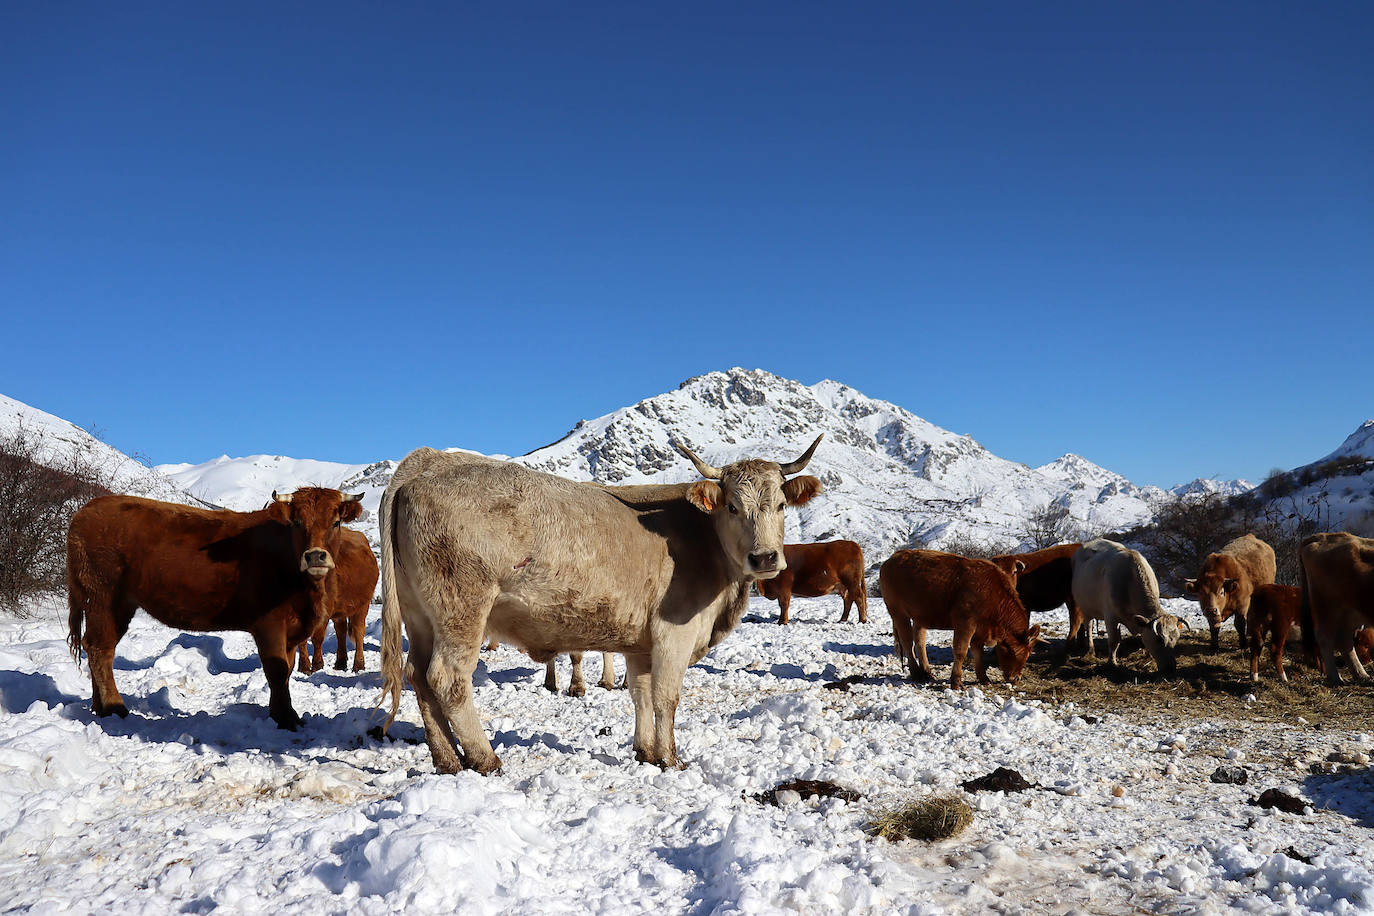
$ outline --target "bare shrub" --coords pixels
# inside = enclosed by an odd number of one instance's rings
[[[986,559],[1014,552],[1016,545],[1011,542],[999,539],[980,539],[965,533],[959,533],[946,539],[939,548],[943,551],[969,558],[982,558]]]
[[[27,603],[35,597],[62,592],[65,587],[65,543],[67,527],[73,514],[90,499],[109,492],[108,477],[93,459],[92,450],[83,444],[51,443],[44,432],[31,430],[21,424],[15,431],[0,435],[0,611],[21,616]]]
[[[1037,550],[1080,539],[1081,533],[1077,524],[1071,516],[1067,507],[1051,503],[1033,513],[1029,516],[1021,533],[1022,543],[1029,550]]]

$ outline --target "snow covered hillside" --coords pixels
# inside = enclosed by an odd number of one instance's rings
[[[942,429],[893,404],[870,398],[838,382],[823,381],[811,387],[759,370],[733,369],[689,379],[677,389],[593,420],[582,421],[558,442],[511,460],[569,478],[615,484],[683,481],[696,474],[671,445],[676,439],[687,443],[709,462],[720,465],[747,456],[791,460],[822,432],[826,437],[808,469],[826,483],[826,494],[789,520],[788,540],[854,539],[863,545],[872,564],[904,546],[941,544],[956,536],[1016,543],[1030,516],[1050,505],[1067,507],[1075,525],[1093,534],[1147,522],[1166,491],[1137,485],[1072,453],[1038,469],[994,456],[972,438]],[[201,498],[236,509],[259,508],[273,491],[312,483],[362,492],[375,540],[375,511],[396,461],[350,465],[267,456],[220,458],[204,464],[159,466],[178,485]],[[1243,483],[1217,485],[1235,489]]]
[[[1374,537],[1374,419],[1363,422],[1334,452],[1265,482],[1253,492],[1284,516],[1309,518],[1322,530],[1349,530],[1363,536]]]
[[[0,911],[46,913],[382,914],[386,913],[829,914],[1354,914],[1374,909],[1374,786],[1367,765],[1371,736],[1297,723],[1139,717],[1026,699],[999,683],[961,693],[905,683],[892,656],[890,628],[879,598],[870,624],[837,623],[839,601],[796,599],[793,626],[774,625],[775,603],[754,599],[742,625],[687,674],[676,730],[687,769],[667,772],[633,761],[629,695],[592,686],[581,700],[543,691],[541,667],[510,647],[482,654],[475,699],[505,769],[494,775],[435,775],[409,690],[390,741],[369,735],[379,684],[376,621],[366,639],[367,672],[294,675],[291,690],[306,723],[298,734],[277,730],[266,714],[266,683],[247,634],[183,634],[138,615],[120,647],[115,677],[132,713],[127,719],[92,719],[89,678],[67,656],[62,608],[39,609],[32,620],[0,623]],[[876,812],[936,792],[957,793],[977,809],[965,833],[945,841],[889,843],[865,832]],[[775,808],[756,797],[791,779],[825,779],[861,794],[859,801],[792,799]],[[963,793],[957,786],[1005,765],[1043,788],[1022,793]],[[1266,810],[1249,801],[1271,786],[1300,794],[1314,805],[1305,815]],[[1219,784],[1210,778],[1221,764],[1244,768],[1249,784]],[[949,664],[948,633],[931,631],[932,661]],[[1170,601],[1167,609],[1202,623],[1192,602]],[[1366,764],[1313,770],[1331,755]],[[845,676],[847,690],[825,688]]]

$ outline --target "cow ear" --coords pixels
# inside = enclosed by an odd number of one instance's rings
[[[1014,562],[1013,571],[1013,575],[1018,575],[1026,569],[1026,564],[1022,561],[1018,560]]]
[[[788,504],[794,506],[804,506],[822,491],[822,485],[818,478],[810,475],[805,475],[785,480],[782,490]]]
[[[1197,581],[1196,579],[1186,579],[1184,582],[1184,591],[1191,594],[1195,594],[1198,590]]]
[[[687,499],[700,510],[709,514],[713,512],[724,500],[724,494],[719,485],[710,480],[701,480],[691,485],[687,492]]]
[[[348,523],[356,520],[362,516],[361,494],[357,494],[356,498],[352,496],[345,496],[340,509],[340,523]]]
[[[1231,578],[1230,579],[1226,579],[1223,585],[1223,591],[1228,594],[1230,594],[1236,591],[1239,585],[1238,579]]]
[[[1027,635],[1027,642],[1033,647],[1040,639],[1040,625],[1038,624],[1032,626]]]

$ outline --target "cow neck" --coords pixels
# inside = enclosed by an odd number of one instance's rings
[[[709,647],[713,647],[723,640],[739,623],[748,604],[750,580],[733,583],[734,592],[723,604],[714,623],[709,641]]]

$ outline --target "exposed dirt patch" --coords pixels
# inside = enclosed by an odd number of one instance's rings
[[[962,782],[961,787],[970,792],[998,791],[1009,792],[1019,792],[1038,787],[1035,783],[1027,782],[1018,771],[1008,768],[999,766],[991,773],[984,776]]]
[[[781,783],[773,789],[754,796],[758,802],[780,806],[779,793],[795,792],[803,799],[815,796],[824,798],[837,797],[849,802],[859,801],[862,796],[856,791],[843,788],[832,782],[823,780],[794,780]]]

